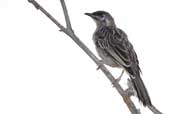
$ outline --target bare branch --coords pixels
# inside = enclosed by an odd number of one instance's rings
[[[63,26],[52,16],[41,6],[40,7],[40,3],[39,5],[35,0],[27,0],[34,5],[36,9],[38,9],[42,11],[46,16],[58,26],[61,30],[62,31],[66,33],[67,33],[67,31],[65,27]]]
[[[61,30],[62,31],[70,37],[84,52],[97,64],[95,65],[99,65],[100,64],[99,60],[100,61],[89,49],[74,33],[72,29],[70,21],[67,10],[64,0],[60,0],[63,10],[64,14],[67,27],[66,28],[62,25],[51,15],[39,4],[34,0],[27,0],[31,3],[38,9],[44,13],[48,18],[58,26]],[[132,114],[140,114],[140,113],[139,109],[136,108],[134,104],[131,100],[127,93],[124,90],[112,75],[107,68],[103,65],[102,64],[100,68],[106,76],[110,81],[116,89],[118,92],[122,97],[128,108]],[[150,107],[151,110],[155,110],[154,111],[152,111],[156,114],[163,114],[161,113],[156,113],[154,112],[158,112],[158,110],[156,108],[152,107]]]
[[[39,5],[40,6],[35,0],[29,0],[27,1],[31,3],[36,7],[34,8],[39,9]]]
[[[68,30],[72,32],[73,32],[72,27],[70,21],[70,20],[66,6],[66,5],[64,0],[60,0],[61,4],[64,14],[66,25]]]

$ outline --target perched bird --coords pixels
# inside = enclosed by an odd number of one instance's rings
[[[139,62],[137,56],[137,55],[131,43],[130,43],[126,34],[124,31],[117,27],[112,16],[107,12],[103,11],[95,11],[97,12],[89,13],[85,13],[85,15],[87,15],[91,17],[95,22],[97,26],[93,36],[93,40],[95,44],[97,52],[102,59],[102,63],[108,65],[112,67],[116,67],[123,68],[129,75],[131,79],[131,81],[136,91],[137,95],[137,96],[139,99],[143,104],[145,106],[149,105],[150,106],[152,105],[151,102],[149,95],[145,86],[140,76],[141,71],[139,66]]]

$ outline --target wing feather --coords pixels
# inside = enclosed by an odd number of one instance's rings
[[[132,64],[131,51],[130,53],[131,49],[131,46],[127,38],[127,36],[121,29],[117,29],[117,30],[106,28],[104,28],[100,30],[97,34],[99,38],[97,40],[98,45],[102,48],[106,50],[119,64],[125,67],[130,67]]]

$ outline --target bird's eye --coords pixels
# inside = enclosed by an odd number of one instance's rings
[[[105,14],[101,15],[101,20],[105,20],[105,15],[103,15]]]
[[[100,18],[102,18],[106,15],[103,14],[98,16],[102,17]]]

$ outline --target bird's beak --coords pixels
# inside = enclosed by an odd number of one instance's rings
[[[97,17],[91,13],[85,13],[85,15],[87,15],[95,19],[97,19]]]
[[[92,13],[85,13],[85,15],[87,15],[91,17],[92,17]]]

